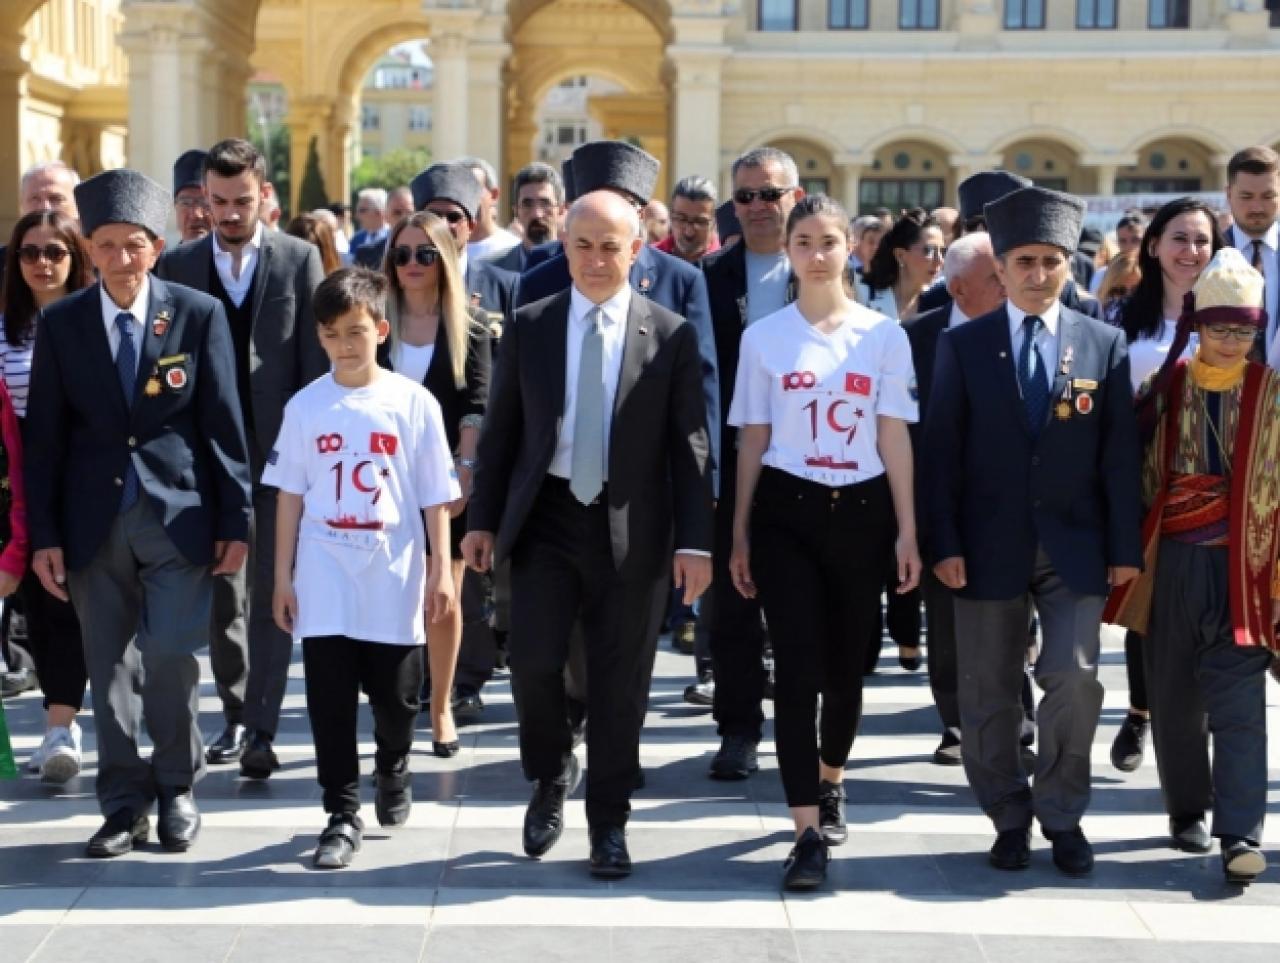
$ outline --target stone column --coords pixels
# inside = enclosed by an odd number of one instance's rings
[[[666,51],[671,81],[670,166],[669,182],[673,184],[682,177],[695,174],[716,178],[720,164],[722,67],[731,50],[723,43],[727,19],[719,15],[720,5],[685,1],[674,5],[677,14],[672,19],[673,42]]]
[[[506,42],[484,41],[471,43],[468,52],[467,68],[468,82],[468,110],[465,152],[489,161],[497,171],[503,172],[506,159],[503,155],[503,134],[505,106],[504,96],[503,67],[512,50]],[[501,184],[504,195],[509,188],[507,184]],[[503,219],[508,215],[502,212]]]
[[[1081,167],[1091,168],[1095,169],[1095,180],[1094,193],[1103,196],[1115,195],[1116,189],[1116,178],[1121,167],[1136,164],[1137,155],[1124,155],[1108,152],[1100,152],[1095,154],[1085,154],[1078,159]]]
[[[471,153],[469,121],[470,114],[469,89],[471,85],[469,54],[472,38],[482,12],[476,8],[456,6],[457,0],[425,0],[424,6],[429,19],[430,42],[428,52],[434,64],[432,151],[433,161],[447,161]],[[484,80],[486,87],[492,79],[491,72]]]
[[[869,167],[872,159],[868,159],[860,156],[850,155],[836,155],[833,159],[833,165],[841,172],[843,184],[842,203],[851,217],[857,217],[860,200],[860,180],[864,168]]]
[[[327,126],[327,148],[322,156],[322,167],[324,172],[325,184],[330,200],[341,200],[350,204],[352,156],[352,137],[354,125],[354,104],[349,100],[335,104]]]
[[[21,58],[19,41],[15,37],[12,43],[7,42],[0,52],[0,131],[6,142],[6,149],[0,151],[0,236],[7,237],[19,214],[18,188],[25,164],[22,156],[23,130],[22,104],[27,92],[27,76],[28,64]]]

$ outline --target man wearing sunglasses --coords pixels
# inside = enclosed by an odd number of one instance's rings
[[[194,149],[183,153],[173,165],[173,189],[175,218],[181,242],[196,241],[208,235],[212,227],[211,213],[203,189],[203,169],[207,153],[202,150]]]
[[[265,159],[248,141],[228,139],[211,147],[204,161],[201,180],[213,221],[213,233],[166,251],[156,267],[156,275],[213,295],[222,303],[230,325],[253,484],[253,535],[249,565],[238,573],[215,580],[210,658],[226,725],[206,750],[210,764],[240,763],[242,776],[266,780],[279,765],[273,746],[292,653],[292,639],[277,627],[272,616],[276,490],[258,483],[280,427],[284,406],[294,393],[328,370],[329,364],[319,344],[310,298],[324,276],[317,248],[303,240],[263,227],[259,214],[267,191]]]
[[[460,265],[470,305],[479,308],[488,314],[493,329],[500,332],[512,313],[517,276],[488,262],[468,256],[467,248],[482,202],[483,189],[471,169],[459,163],[441,163],[432,165],[417,175],[410,184],[416,210],[431,212],[445,220],[459,250]]]

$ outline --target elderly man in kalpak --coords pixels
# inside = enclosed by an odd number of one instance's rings
[[[1213,809],[1212,836],[1218,837],[1227,881],[1248,884],[1266,868],[1260,845],[1267,800],[1265,676],[1277,648],[1275,624],[1280,617],[1280,475],[1280,374],[1246,358],[1258,328],[1266,324],[1263,277],[1233,248],[1217,252],[1188,297],[1169,359],[1140,393],[1140,415],[1151,429],[1144,460],[1144,574],[1113,592],[1104,618],[1146,634],[1144,650],[1159,775],[1174,848],[1203,854],[1212,847],[1204,815]],[[1200,336],[1198,349],[1190,360],[1178,360],[1193,330]]]

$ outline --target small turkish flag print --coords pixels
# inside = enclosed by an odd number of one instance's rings
[[[870,396],[872,389],[872,379],[864,375],[853,373],[846,373],[845,384],[845,392],[855,394],[866,396]]]
[[[385,454],[391,456],[396,454],[398,443],[398,438],[394,435],[385,433],[373,432],[371,434],[369,450],[371,454]]]

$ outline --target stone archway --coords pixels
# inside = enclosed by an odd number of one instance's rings
[[[532,146],[536,131],[534,113],[548,92],[565,78],[584,75],[602,77],[621,87],[623,92],[593,98],[588,109],[600,123],[604,137],[633,140],[663,162],[656,192],[664,197],[669,176],[670,88],[663,74],[663,60],[669,32],[670,5],[659,0],[514,0],[508,5],[511,54],[506,73],[504,172],[507,179],[532,159]]]
[[[1028,178],[1038,185],[1056,190],[1080,194],[1087,193],[1078,153],[1070,145],[1044,136],[1021,139],[1005,147],[1001,156],[1001,167]]]
[[[1116,179],[1116,194],[1168,193],[1193,193],[1209,190],[1220,190],[1225,183],[1225,153],[1216,153],[1214,148],[1193,135],[1170,134],[1149,139],[1135,150],[1136,163],[1119,169]]]

